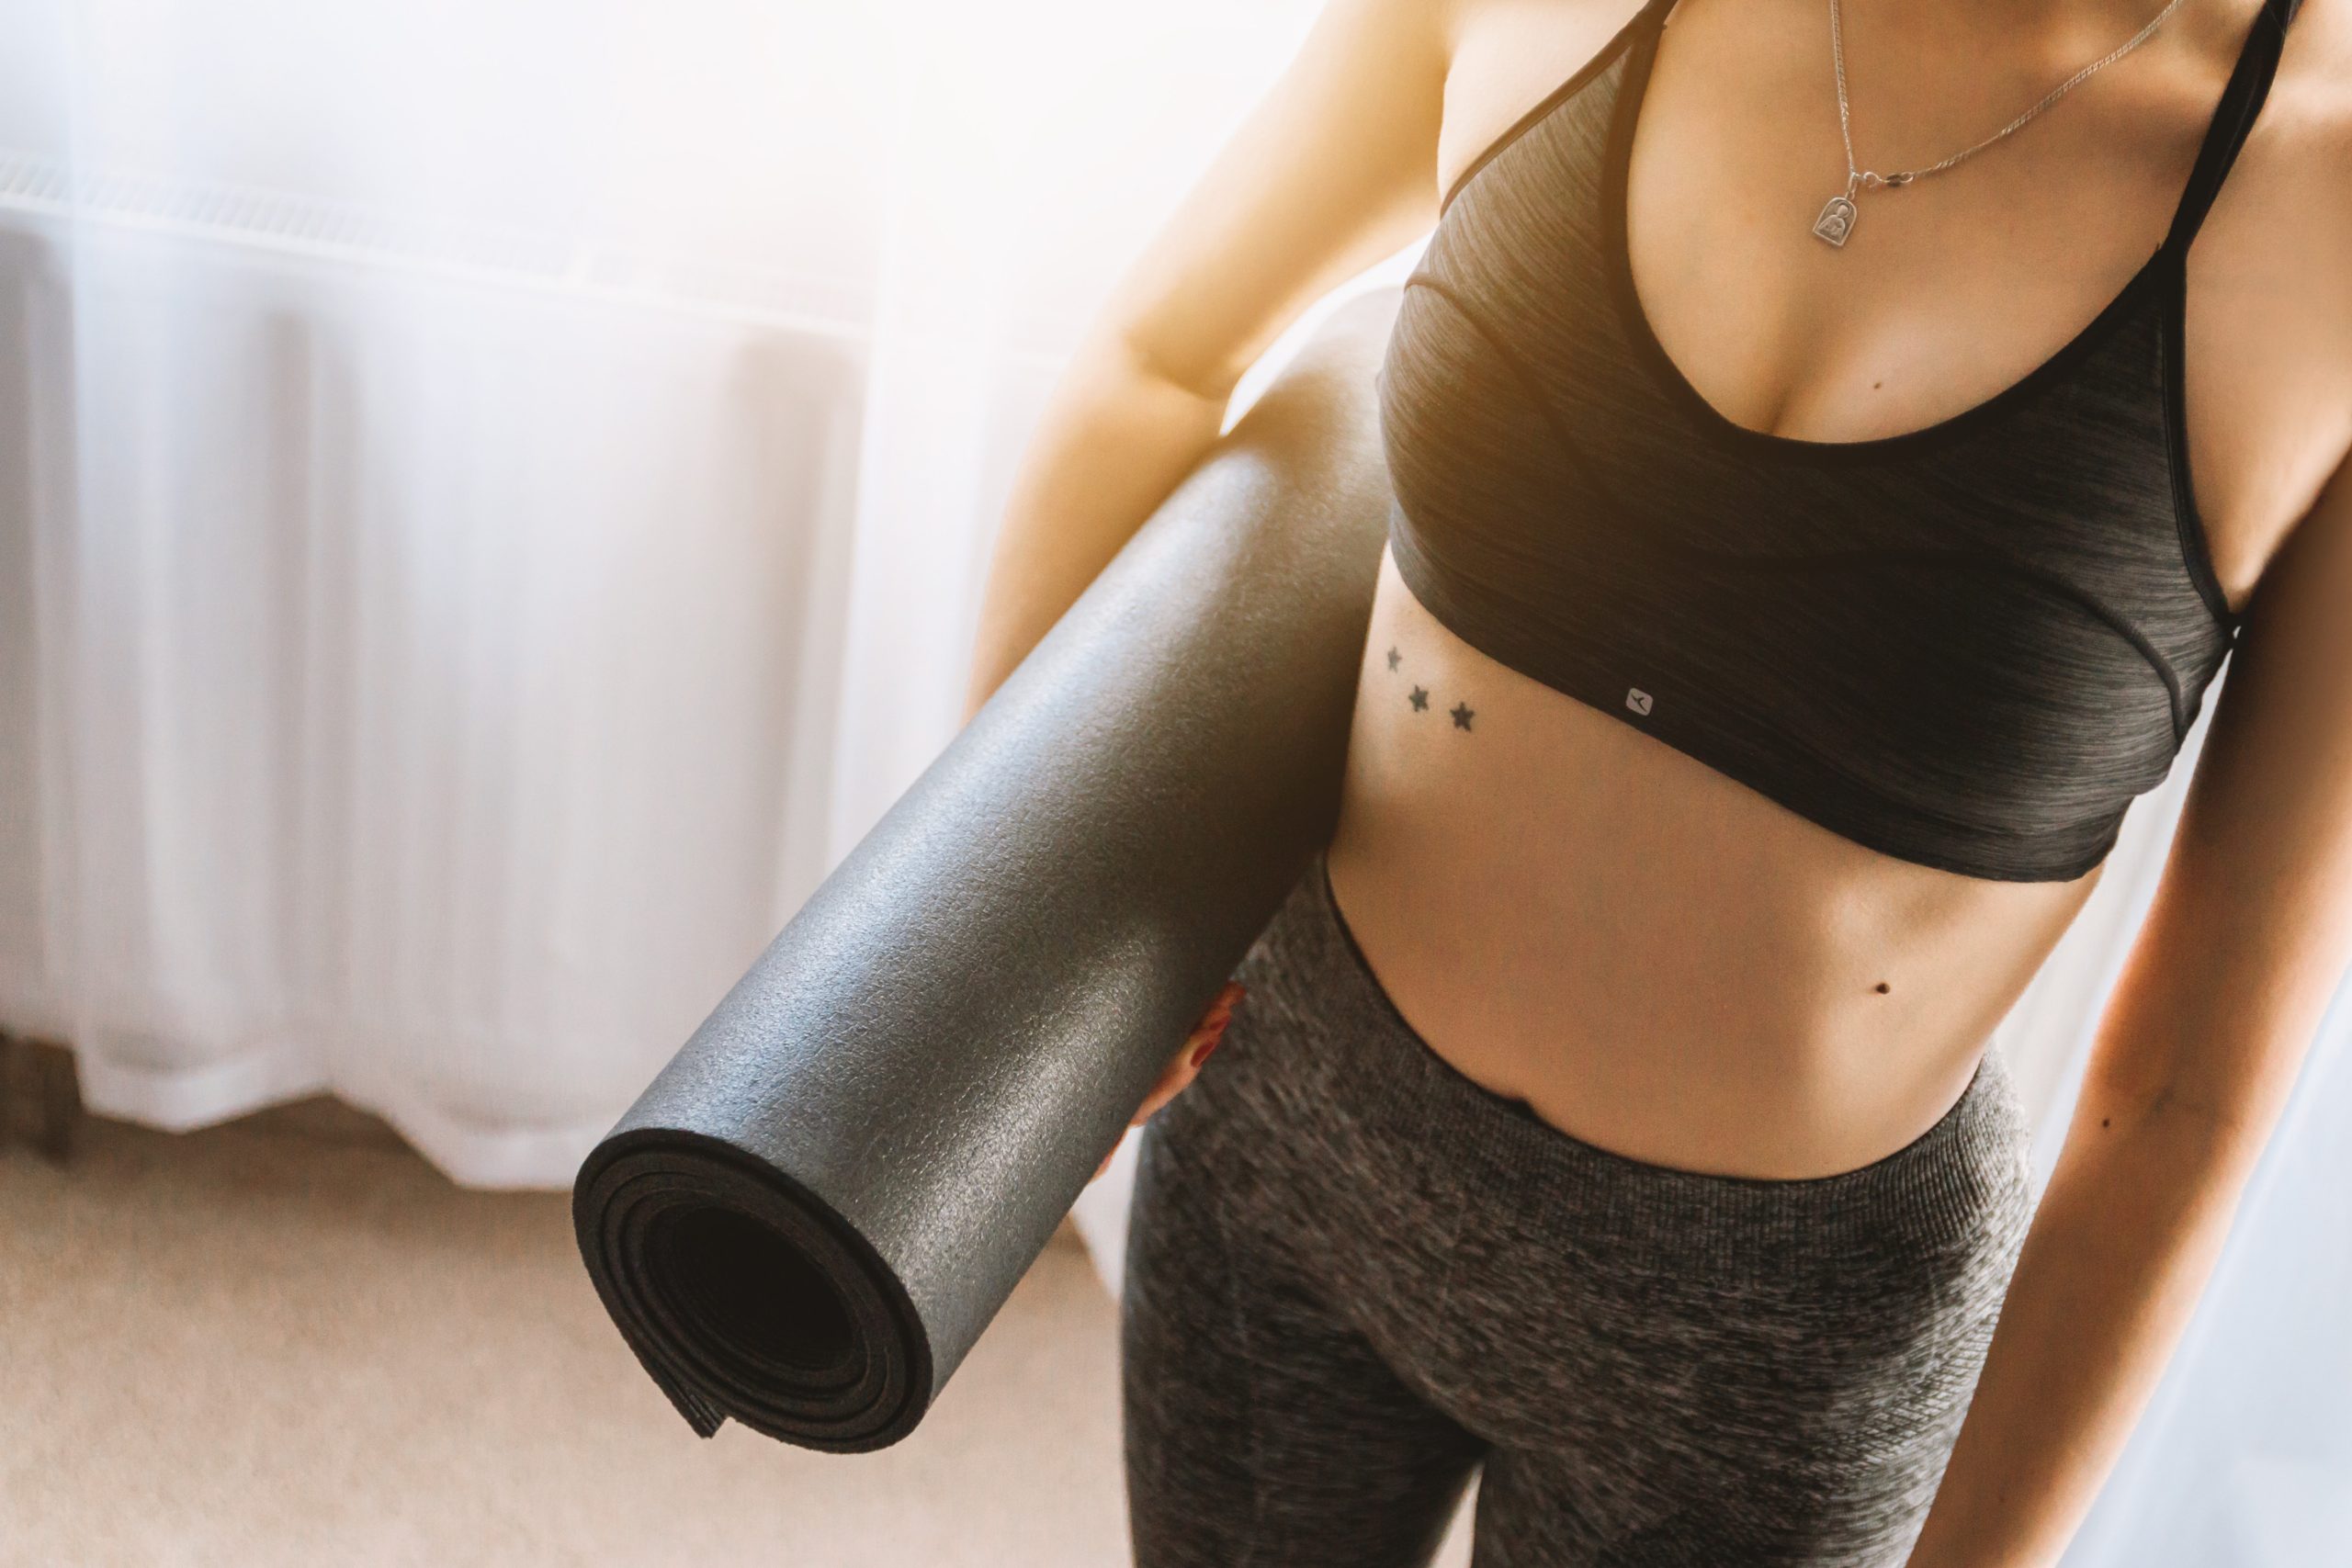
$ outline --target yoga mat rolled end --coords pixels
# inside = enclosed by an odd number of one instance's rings
[[[791,1177],[705,1134],[672,1128],[624,1124],[594,1150],[574,1186],[577,1240],[599,1295],[640,1363],[696,1432],[707,1438],[730,1416],[772,1438],[823,1451],[859,1452],[888,1446],[914,1429],[935,1393],[932,1349],[921,1318],[899,1277],[845,1219]]]

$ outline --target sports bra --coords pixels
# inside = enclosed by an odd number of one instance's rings
[[[1780,436],[1730,422],[1686,381],[1653,334],[1632,284],[1624,220],[1629,145],[1669,0],[1650,0],[1594,58],[1491,145],[1446,193],[1434,235],[1410,276],[1376,383],[1394,495],[1389,546],[1401,579],[1437,620],[1488,656],[1646,733],[1848,839],[1893,856],[1982,878],[2071,881],[2105,859],[2132,800],[2164,780],[2236,634],[2191,498],[2182,413],[2184,255],[2268,91],[2293,0],[2268,0],[2254,20],[2163,244],[2091,322],[2024,378],[1967,411],[1919,430],[1849,443]]]

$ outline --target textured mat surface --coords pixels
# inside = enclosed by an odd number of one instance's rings
[[[1371,384],[1396,301],[1392,291],[1342,309],[1143,527],[1002,688],[810,899],[584,1164],[573,1190],[577,1238],[600,1296],[645,1368],[695,1428],[708,1435],[729,1417],[776,1438],[838,1452],[881,1448],[910,1432],[1048,1237],[1170,1055],[1330,829],[1389,499]]]

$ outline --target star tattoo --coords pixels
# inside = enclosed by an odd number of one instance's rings
[[[1429,705],[1429,694],[1425,688],[1417,685],[1412,688],[1408,700],[1414,711],[1418,712],[1426,710]]]
[[[1458,703],[1450,712],[1455,727],[1460,729],[1467,731],[1473,727],[1471,723],[1476,712],[1464,703]]]
[[[1393,647],[1387,652],[1386,657],[1387,668],[1393,672],[1398,668],[1401,657],[1399,650]]]

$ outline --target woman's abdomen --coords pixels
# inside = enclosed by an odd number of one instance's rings
[[[2097,881],[2019,884],[1967,877],[1865,850],[1627,724],[1498,664],[1456,637],[1416,602],[1385,555],[1356,706],[1339,830],[1330,851],[1331,886],[1369,964],[1406,1021],[1453,1067],[1590,1144],[1652,1163],[1723,1174],[1793,1179],[1849,1170],[1899,1149],[1930,1128],[1964,1089],[1981,1048]]]

